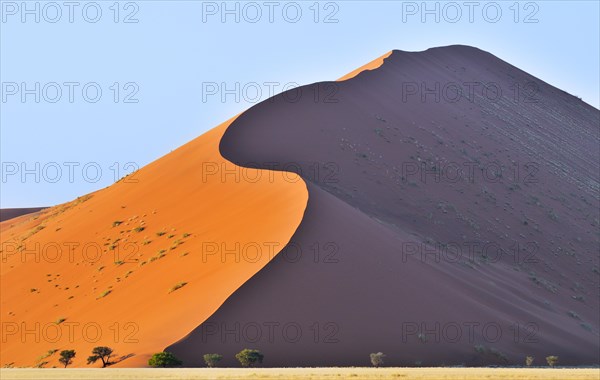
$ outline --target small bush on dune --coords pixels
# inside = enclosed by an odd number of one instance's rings
[[[260,351],[251,349],[245,349],[235,355],[235,356],[243,367],[252,367],[259,363],[259,364],[263,362],[264,356]]]
[[[557,356],[549,356],[545,358],[547,362],[550,367],[554,367],[558,362],[559,357]]]
[[[528,367],[532,365],[534,361],[534,357],[530,356],[527,356],[525,362]]]
[[[178,359],[175,355],[169,352],[162,352],[158,353],[154,353],[147,363],[152,367],[158,367],[162,368],[173,367],[181,365],[182,361]]]
[[[370,356],[370,360],[373,366],[375,367],[379,367],[383,365],[384,363],[385,354],[381,352],[377,352],[379,353],[371,353]]]
[[[219,354],[205,354],[203,357],[205,362],[207,366],[211,368],[216,367],[219,361],[221,361],[223,356]]]
[[[113,291],[109,290],[107,290],[103,292],[95,299],[100,299],[105,297],[111,293]]]
[[[186,285],[187,285],[187,282],[180,282],[169,289],[169,293],[171,293],[181,288]]]

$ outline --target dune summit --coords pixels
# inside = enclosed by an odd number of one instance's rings
[[[145,366],[151,352],[172,351],[187,367],[203,366],[202,354],[222,353],[222,366],[239,366],[233,355],[245,348],[261,349],[265,356],[264,366],[369,366],[369,353],[385,352],[385,365],[522,365],[526,356],[536,356],[535,365],[543,365],[545,356],[558,355],[562,365],[598,365],[600,324],[598,235],[600,111],[480,49],[464,46],[451,46],[419,52],[393,51],[335,81],[317,83],[282,93],[261,103],[108,188],[68,203],[0,223],[2,250],[1,276],[3,341],[0,352],[2,366],[57,366],[57,355],[50,350],[77,349],[74,366],[82,367],[93,346],[106,345],[115,348],[118,367]],[[50,255],[55,244],[75,243],[56,260]],[[80,248],[88,242],[101,247],[96,257]],[[89,326],[100,325],[100,338],[93,342]]]

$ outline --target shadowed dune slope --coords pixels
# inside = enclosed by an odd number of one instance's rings
[[[68,203],[1,223],[2,236],[1,301],[2,342],[0,353],[3,366],[58,366],[58,355],[50,350],[76,349],[73,366],[84,366],[93,347],[105,345],[114,349],[117,366],[145,366],[150,355],[183,336],[213,313],[231,293],[261,268],[286,245],[301,221],[308,195],[305,183],[295,175],[273,176],[263,170],[239,168],[222,158],[217,148],[230,120],[109,187]],[[263,248],[261,256],[255,255],[251,248],[258,245]],[[233,259],[233,263],[221,260],[222,253]],[[253,178],[253,182],[240,180],[241,175]]]
[[[44,209],[44,207],[37,207],[33,208],[10,208],[0,209],[0,222],[15,218],[24,215],[34,213],[40,211]]]
[[[303,222],[286,249],[231,296],[206,322],[180,341],[167,348],[194,366],[202,353],[217,352],[224,355],[223,365],[236,365],[233,355],[244,347],[263,350],[266,366],[302,366],[369,365],[369,352],[386,352],[386,365],[522,364],[526,355],[533,355],[540,366],[547,355],[558,355],[563,365],[599,363],[598,175],[599,111],[570,95],[481,50],[464,46],[451,46],[414,53],[394,51],[378,69],[363,72],[345,81],[319,83],[281,94],[246,111],[227,129],[220,146],[223,156],[240,165],[294,171],[307,180],[310,196]],[[299,94],[321,93],[333,94],[327,102]]]

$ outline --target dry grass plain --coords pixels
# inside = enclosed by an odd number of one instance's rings
[[[116,369],[74,369],[0,369],[0,378],[4,380],[36,380],[40,379],[73,380],[77,379],[94,380],[114,379],[119,380],[139,379],[156,380],[211,379],[229,380],[262,379],[297,380],[360,379],[409,379],[432,380],[479,380],[483,379],[498,380],[516,379],[521,380],[585,380],[596,380],[600,378],[600,368],[532,368],[528,369],[514,368],[362,368],[262,368],[252,369],[230,368],[217,368],[213,369],[203,368],[138,369],[130,368]]]

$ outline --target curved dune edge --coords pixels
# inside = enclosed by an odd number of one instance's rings
[[[390,51],[385,54],[366,64],[341,77],[336,81],[344,81],[353,78],[362,72],[368,70],[373,70],[378,68],[383,65],[385,59],[389,57],[394,51]]]
[[[245,112],[227,131],[221,142],[222,155],[241,165],[254,162],[300,162],[310,190],[309,205],[292,242],[301,246],[318,242],[335,242],[339,248],[337,265],[315,265],[312,257],[299,261],[275,260],[245,283],[193,334],[167,349],[188,362],[195,362],[195,352],[218,352],[224,355],[222,366],[236,366],[234,356],[243,346],[263,351],[271,367],[368,365],[368,352],[386,352],[388,365],[408,365],[425,360],[427,364],[485,365],[509,362],[520,364],[527,354],[542,358],[556,353],[566,365],[590,365],[598,359],[597,278],[588,268],[599,266],[591,240],[577,238],[584,233],[593,235],[587,210],[593,204],[593,185],[585,182],[596,170],[591,141],[599,113],[576,98],[542,82],[540,104],[557,112],[547,113],[528,103],[496,102],[464,102],[451,107],[415,97],[406,102],[400,100],[402,84],[411,79],[414,83],[503,79],[497,83],[508,89],[510,82],[539,80],[484,51],[470,47],[455,46],[431,49],[424,55],[396,51],[383,67],[340,86],[339,103],[324,105],[309,99],[291,104],[283,95]],[[532,140],[541,148],[535,154],[549,164],[536,173],[536,185],[527,184],[515,192],[509,180],[493,185],[485,182],[484,193],[492,190],[495,198],[482,200],[481,178],[472,185],[422,184],[416,177],[414,183],[401,183],[388,164],[415,161],[415,157],[431,157],[432,162],[463,162],[468,158],[463,146],[471,141],[469,160],[474,151],[494,162],[528,162]],[[478,321],[496,323],[508,333],[515,322],[539,326],[535,341],[515,342],[510,332],[494,343],[479,333],[472,340],[423,342],[418,339],[404,341],[399,322],[448,324]],[[242,343],[218,333],[224,327],[256,325],[268,321],[291,322],[310,329],[315,321],[334,321],[339,326],[338,345],[317,345],[310,339],[291,343],[280,335],[273,341],[265,328],[259,341],[241,336]],[[423,260],[423,253],[444,252],[437,243],[459,238],[465,241],[519,242],[536,238],[540,253],[533,262],[504,255],[491,261],[480,252],[471,256],[462,250],[462,262]],[[338,180],[328,183],[308,169],[315,162],[339,162]],[[562,252],[548,237],[559,234],[576,253],[577,261]],[[418,243],[420,251],[412,258],[399,255],[400,242]],[[562,223],[537,212],[541,203],[561,216]],[[490,347],[506,356],[478,355],[474,345]],[[557,175],[551,163],[563,162],[572,176]],[[568,204],[556,196],[556,189],[575,198]],[[573,292],[585,294],[584,302],[574,301]],[[310,93],[319,88],[319,83],[305,87]],[[534,118],[543,127],[531,128],[529,124]],[[578,126],[565,135],[564,125]],[[526,138],[516,137],[524,131],[531,135]],[[525,210],[526,215],[510,211]]]
[[[374,70],[382,66],[386,58],[388,58],[394,51],[390,51],[385,54],[362,66],[345,75],[337,80],[339,82],[354,78],[355,77],[364,71]],[[190,329],[187,335],[176,341],[171,342],[170,346],[184,340],[198,328],[202,324],[200,323],[192,329]],[[285,172],[273,171],[276,173],[285,173],[284,176],[291,175],[293,176],[303,183],[304,183],[305,189],[307,185],[304,179],[296,174],[291,172]],[[229,126],[235,120],[231,120],[227,125],[223,133],[224,134]],[[308,205],[308,199],[307,197],[305,205]],[[276,252],[279,253],[280,249]],[[284,249],[284,246],[280,247]],[[201,322],[204,322],[207,318],[206,319]],[[302,223],[300,223],[297,227]],[[239,286],[243,285],[243,283]],[[308,189],[307,192],[308,195]]]
[[[240,286],[265,265],[287,244],[299,225],[307,204],[308,195],[305,183],[296,176],[286,173],[285,177],[263,170],[241,168],[222,158],[217,145],[233,118],[111,186],[68,203],[45,210],[36,215],[24,216],[0,223],[2,250],[0,276],[3,340],[0,350],[1,366],[33,366],[46,361],[45,367],[59,366],[58,353],[44,357],[49,350],[75,349],[77,354],[72,367],[84,367],[93,347],[104,344],[114,349],[117,366],[144,366],[152,353],[161,351],[204,321]],[[68,242],[79,243],[70,252]],[[26,252],[17,252],[18,245]],[[183,283],[179,289],[169,292]]]

